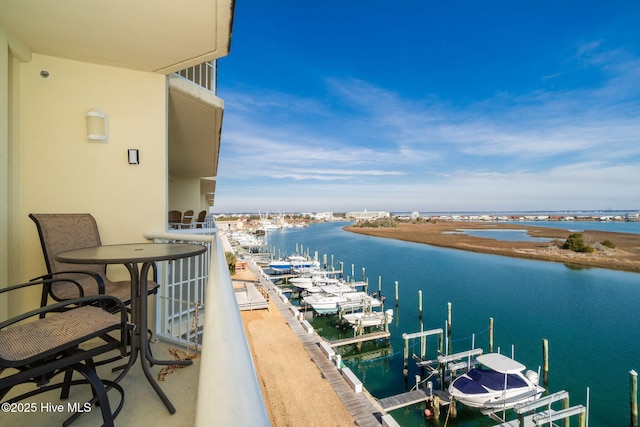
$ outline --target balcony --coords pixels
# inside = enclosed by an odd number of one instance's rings
[[[214,419],[216,425],[241,425],[266,426],[270,424],[240,316],[220,239],[215,228],[197,229],[198,234],[178,233],[150,233],[145,236],[149,240],[169,242],[186,242],[202,244],[208,247],[208,251],[197,259],[166,262],[159,266],[161,289],[157,298],[159,341],[152,343],[152,352],[157,359],[173,360],[175,351],[189,351],[183,347],[197,336],[202,350],[192,366],[175,369],[154,366],[151,371],[165,379],[159,383],[177,409],[176,414],[170,415],[145,378],[140,365],[136,363],[120,383],[125,391],[125,406],[116,419],[116,425],[150,425],[209,426]],[[88,388],[74,387],[68,401],[59,401],[55,391],[36,396],[30,400],[38,405],[36,413],[0,413],[0,425],[40,426],[61,423],[68,417],[67,402],[83,404],[90,397]],[[84,414],[74,422],[74,426],[92,426],[101,424],[100,412],[94,409],[92,413]],[[118,374],[110,372],[113,365],[106,365],[98,369],[101,378],[113,379]],[[109,393],[114,407],[118,405],[116,393]],[[62,411],[49,410],[49,402],[55,408],[62,404]],[[201,320],[194,329],[194,318]],[[195,305],[202,306],[197,313]]]
[[[193,66],[179,71],[173,74],[204,88],[216,96],[217,93],[217,61],[215,60]]]

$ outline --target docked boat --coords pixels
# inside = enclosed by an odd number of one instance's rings
[[[289,283],[296,287],[299,290],[307,290],[315,285],[314,284],[312,278],[313,277],[294,277],[296,278],[289,279]]]
[[[382,304],[379,299],[374,298],[363,292],[359,292],[347,285],[328,285],[319,288],[320,292],[309,294],[302,299],[304,303],[311,306],[318,315],[336,314],[341,309],[355,309],[365,307],[377,307]]]
[[[388,325],[393,321],[393,309],[389,309],[383,312],[381,311],[364,311],[346,314],[344,314],[341,318],[354,328],[362,327],[385,326],[385,320]]]
[[[509,409],[521,403],[530,402],[539,398],[545,389],[538,385],[539,375],[529,369],[523,374],[526,367],[520,363],[503,355],[495,353],[484,354],[475,358],[481,367],[472,369],[452,382],[449,387],[449,392],[454,399],[469,407],[491,410]]]
[[[291,272],[300,274],[301,273],[307,273],[319,270],[320,265],[319,262],[314,260],[308,260],[304,257],[300,256],[290,256],[282,260],[277,260],[271,261],[267,266],[277,273],[287,273]]]
[[[268,267],[278,274],[287,273],[291,271],[291,264],[289,261],[279,260],[275,260],[270,262],[269,261]]]
[[[286,259],[290,262],[292,272],[298,273],[307,273],[311,272],[316,271],[320,268],[320,262],[313,260],[309,260],[302,256],[291,256]]]

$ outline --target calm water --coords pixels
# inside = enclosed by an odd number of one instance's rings
[[[629,426],[629,370],[640,370],[640,275],[599,269],[572,268],[562,264],[480,254],[354,234],[343,231],[344,223],[324,223],[301,229],[291,229],[269,233],[268,243],[285,254],[294,253],[297,245],[313,254],[334,256],[334,265],[344,261],[346,274],[361,280],[363,267],[370,284],[369,291],[377,290],[380,276],[383,294],[388,297],[386,308],[394,308],[395,281],[399,281],[399,305],[390,329],[392,335],[390,348],[365,347],[360,355],[345,354],[346,364],[359,376],[373,396],[380,398],[403,392],[406,388],[402,373],[403,355],[402,334],[437,328],[444,328],[448,301],[452,304],[452,346],[454,352],[470,349],[474,333],[476,346],[488,351],[487,329],[490,316],[494,318],[494,345],[510,356],[513,345],[516,359],[535,371],[542,363],[542,338],[549,339],[549,391],[567,390],[571,396],[571,404],[585,404],[587,386],[591,396],[589,426]],[[404,427],[431,425],[432,421],[424,421],[420,407],[409,407],[391,412],[395,419]],[[447,425],[453,426],[484,426],[493,424],[473,411],[458,405],[458,418]],[[332,317],[313,318],[313,325],[320,334],[333,338],[342,336]],[[640,227],[631,223],[606,224],[615,231],[640,233]],[[423,325],[418,319],[418,289],[423,292]],[[420,372],[410,360],[409,388],[415,383],[414,375]],[[426,356],[433,357],[438,343],[428,340]],[[413,342],[410,353],[420,354],[419,342]],[[573,222],[570,228],[579,230],[581,225]]]

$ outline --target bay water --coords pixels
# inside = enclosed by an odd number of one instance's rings
[[[490,317],[494,319],[494,349],[511,356],[536,372],[542,364],[542,339],[549,341],[549,392],[565,390],[570,393],[571,405],[586,404],[588,387],[590,404],[589,427],[629,426],[629,370],[640,370],[640,274],[475,253],[350,233],[343,230],[346,223],[318,223],[306,228],[291,228],[268,233],[267,240],[273,251],[282,255],[300,252],[317,253],[320,261],[327,255],[327,262],[337,268],[342,261],[346,275],[360,281],[365,276],[369,283],[369,294],[381,285],[382,294],[386,296],[385,309],[395,309],[389,344],[367,343],[360,352],[352,348],[343,349],[345,364],[356,373],[373,397],[383,398],[409,390],[415,383],[415,375],[421,373],[410,359],[408,381],[403,376],[403,334],[445,327],[447,304],[451,302],[452,314],[450,352],[461,352],[478,346],[488,352],[488,326]],[[423,406],[414,405],[390,413],[404,427],[437,425],[436,420],[424,420]],[[331,339],[352,336],[354,331],[339,329],[334,315],[310,319],[318,333]],[[459,403],[457,418],[448,420],[449,426],[490,426],[493,422]],[[611,231],[640,233],[633,223],[608,224]],[[430,338],[426,340],[427,358],[435,358],[438,342]],[[420,340],[412,340],[409,354],[420,354]],[[575,230],[595,228],[589,224],[568,224]],[[423,317],[419,318],[418,291],[422,291]],[[395,308],[395,281],[398,281],[399,305]],[[441,416],[441,425],[446,417],[446,410]]]

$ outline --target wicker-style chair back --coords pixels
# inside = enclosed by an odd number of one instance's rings
[[[101,274],[105,273],[105,265],[78,265],[58,262],[54,258],[59,252],[76,249],[101,246],[101,242],[96,221],[92,215],[88,214],[30,214],[29,216],[36,224],[39,234],[45,260],[49,273],[57,273],[75,270],[93,271]]]
[[[205,224],[205,221],[207,213],[206,210],[201,210],[203,211],[199,212],[196,224],[196,228],[203,228]]]
[[[176,210],[170,210],[168,213],[168,222],[171,223],[180,223],[182,220],[182,214],[180,211]]]
[[[191,228],[191,223],[193,219],[194,214],[194,210],[188,210],[184,212],[182,220],[182,228],[185,229]]]
[[[58,301],[85,296],[103,294],[114,296],[127,304],[131,301],[131,285],[130,281],[111,282],[107,277],[105,264],[78,264],[60,263],[54,259],[57,254],[64,251],[89,247],[101,246],[101,241],[96,221],[92,215],[87,213],[77,214],[32,214],[28,216],[34,221],[38,230],[44,257],[48,272],[45,276],[71,278],[77,283],[61,282],[52,283],[46,294],[42,294],[42,305],[46,305],[47,295]],[[155,281],[149,280],[149,292],[156,289],[158,285]],[[80,291],[77,284],[82,288]]]

